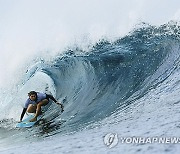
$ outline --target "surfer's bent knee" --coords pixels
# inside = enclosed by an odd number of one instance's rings
[[[29,113],[33,113],[36,112],[37,105],[35,104],[29,104],[28,108],[27,109],[28,114]]]

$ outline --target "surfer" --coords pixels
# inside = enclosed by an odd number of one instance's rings
[[[56,104],[60,105],[62,109],[63,112],[64,110],[64,106],[60,103],[51,95],[44,93],[37,92],[33,91],[30,91],[28,94],[29,98],[26,100],[25,105],[22,112],[20,119],[20,123],[21,122],[23,118],[25,113],[26,113],[26,111],[30,113],[35,113],[34,119],[33,117],[30,121],[31,122],[32,122],[36,121],[38,116],[42,113],[41,110],[41,106],[44,106],[48,104],[49,103],[49,99],[53,100]]]

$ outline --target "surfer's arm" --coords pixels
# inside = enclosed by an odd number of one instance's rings
[[[25,114],[27,109],[30,102],[30,99],[28,98],[25,103],[25,105],[22,112],[20,119],[20,123],[21,122],[24,116],[24,114]]]
[[[21,122],[23,118],[25,113],[26,113],[27,108],[23,108],[22,114],[21,115],[20,120]]]
[[[49,99],[49,98],[55,102],[56,104],[57,102],[57,101],[52,95],[46,94],[46,98]]]
[[[49,98],[55,102],[57,104],[61,106],[62,110],[63,111],[64,111],[64,107],[63,104],[59,103],[52,95],[46,94],[46,98],[49,99]]]

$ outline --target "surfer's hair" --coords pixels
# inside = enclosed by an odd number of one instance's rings
[[[27,96],[36,95],[37,98],[37,92],[33,91],[31,91],[27,94],[29,95]]]

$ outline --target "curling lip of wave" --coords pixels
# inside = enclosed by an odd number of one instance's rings
[[[119,39],[112,43],[106,40],[103,40],[99,42],[88,52],[83,53],[80,48],[75,50],[77,51],[69,50],[60,58],[56,58],[54,62],[49,65],[42,65],[41,70],[49,75],[53,80],[56,86],[57,97],[62,98],[66,98],[66,112],[63,118],[74,117],[65,124],[70,126],[69,128],[75,129],[78,128],[83,128],[89,124],[99,121],[126,107],[137,99],[142,97],[151,89],[156,87],[168,78],[176,69],[179,62],[179,49],[180,27],[177,23],[170,22],[170,23],[157,27],[143,23],[141,27],[134,30],[125,37]]]

